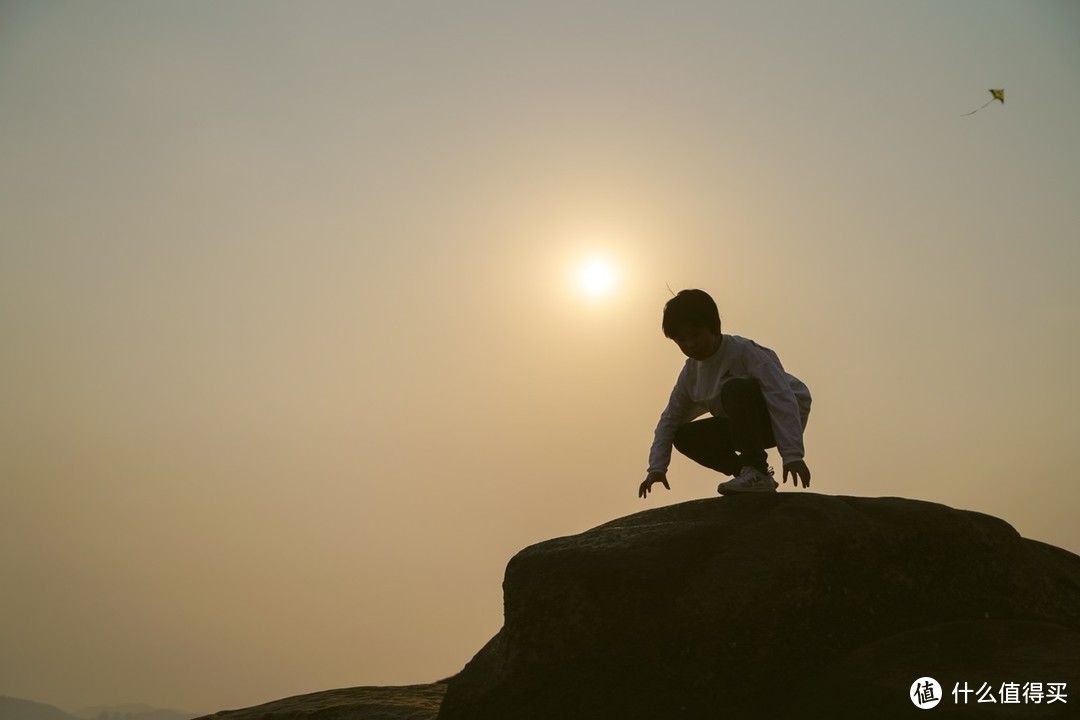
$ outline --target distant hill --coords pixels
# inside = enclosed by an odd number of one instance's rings
[[[199,715],[195,713],[157,708],[146,705],[134,704],[115,706],[100,706],[82,709],[75,714],[70,714],[54,706],[16,698],[0,696],[0,720],[191,720]]]
[[[116,706],[98,706],[81,709],[74,715],[81,720],[190,720],[199,714],[195,713],[168,709],[163,709],[141,704],[128,704]]]
[[[0,696],[0,720],[78,720],[72,716],[56,707],[49,705],[10,697]]]
[[[188,720],[199,716],[198,712],[187,712],[183,710],[165,710],[159,707],[152,707],[148,705],[100,705],[93,707],[87,707],[76,712],[76,717],[85,720]]]

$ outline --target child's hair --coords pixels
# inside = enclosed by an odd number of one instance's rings
[[[719,333],[721,328],[721,323],[717,306],[714,301],[706,292],[696,289],[687,289],[681,291],[665,304],[663,314],[662,327],[665,337],[671,338],[677,332],[686,327],[704,328]]]

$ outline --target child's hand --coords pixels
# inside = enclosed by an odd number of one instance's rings
[[[666,474],[662,472],[650,472],[646,478],[639,487],[639,498],[646,498],[651,490],[651,486],[657,482],[661,482],[666,489],[670,490],[670,486],[666,478]]]
[[[783,475],[783,480],[786,485],[789,473],[792,477],[793,486],[798,488],[800,479],[804,488],[809,487],[811,476],[809,469],[804,461],[799,460],[784,464]]]

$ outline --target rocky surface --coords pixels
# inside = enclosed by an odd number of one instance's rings
[[[758,496],[728,496],[649,510],[567,537],[525,548],[508,563],[504,583],[505,626],[449,684],[439,720],[747,718],[882,718],[923,716],[908,697],[911,684],[922,675],[937,679],[945,696],[931,717],[1068,717],[1080,715],[1080,556],[1021,537],[1003,520],[936,504],[897,498],[839,497],[790,492]],[[1066,683],[1067,702],[1001,704],[1001,683]],[[955,703],[951,690],[964,682],[970,688],[994,687],[998,704]]]
[[[287,698],[249,708],[219,712],[204,718],[218,720],[432,720],[436,717],[446,688],[443,683],[392,687],[359,687],[326,691]]]

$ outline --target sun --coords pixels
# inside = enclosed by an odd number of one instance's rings
[[[594,258],[584,263],[580,268],[578,278],[580,288],[590,297],[599,298],[609,295],[614,287],[616,278],[615,270],[610,262],[602,258]]]

